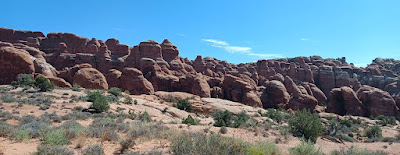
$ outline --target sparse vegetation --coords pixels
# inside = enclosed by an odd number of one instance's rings
[[[382,151],[377,151],[371,152],[365,149],[360,149],[355,147],[351,147],[347,150],[342,149],[339,151],[336,150],[331,152],[331,155],[386,155],[388,154]]]
[[[135,143],[132,138],[128,138],[123,140],[120,142],[121,149],[120,147],[120,152],[123,153],[130,148],[133,147],[133,146]]]
[[[74,154],[73,151],[72,151],[65,147],[57,146],[47,146],[39,145],[37,148],[37,152],[34,153],[34,155],[72,155]]]
[[[320,148],[315,146],[314,145],[311,141],[302,141],[300,144],[293,148],[292,148],[289,150],[291,155],[323,155],[323,154]]]
[[[289,125],[290,129],[294,135],[301,137],[303,137],[307,140],[309,140],[314,143],[315,143],[318,137],[319,136],[323,133],[325,129],[316,113],[313,114],[307,110],[303,109],[304,110],[297,111],[297,112],[294,117],[289,120]]]
[[[104,150],[101,145],[97,144],[93,145],[90,145],[83,150],[82,153],[84,155],[104,155],[104,153],[105,155]]]
[[[205,135],[200,133],[182,133],[177,137],[172,140],[171,147],[171,152],[177,155],[200,154],[227,154],[234,155],[245,154],[249,148],[249,144],[237,139],[223,137],[213,134],[209,135]]]

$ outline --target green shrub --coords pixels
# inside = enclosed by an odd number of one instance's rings
[[[44,142],[45,144],[54,146],[59,145],[67,145],[69,143],[69,139],[65,136],[65,131],[62,129],[52,129],[54,130],[50,130],[44,137]]]
[[[185,124],[198,125],[200,121],[201,120],[194,119],[191,115],[187,115],[189,116],[181,122]]]
[[[13,126],[5,122],[1,121],[0,122],[0,137],[7,137],[15,130]]]
[[[365,149],[361,149],[351,146],[348,150],[344,150],[343,148],[339,151],[336,150],[331,152],[330,154],[333,155],[386,155],[388,154],[382,151],[379,151],[371,152]]]
[[[277,122],[280,123],[285,120],[288,120],[291,116],[291,114],[287,113],[277,109],[268,109],[267,112],[266,111],[263,115],[260,111],[259,113],[264,117],[268,117]]]
[[[115,96],[121,96],[121,89],[119,88],[113,87],[109,89],[108,92],[109,93]]]
[[[221,154],[238,155],[245,154],[249,148],[249,144],[237,139],[224,137],[213,134],[209,135],[198,133],[182,133],[177,137],[172,139],[172,141],[170,149],[173,154],[180,155],[196,154],[213,155]]]
[[[6,103],[17,102],[17,99],[10,95],[3,95],[0,97],[2,101]]]
[[[353,122],[350,120],[341,120],[340,123],[342,125],[344,125],[350,128],[351,126],[352,128]]]
[[[27,141],[32,138],[28,131],[24,130],[20,130],[22,129],[18,130],[14,133],[14,136],[15,140],[20,141],[18,142]]]
[[[96,111],[102,113],[100,112],[105,112],[109,110],[109,105],[107,101],[107,97],[103,95],[102,94],[100,91],[95,91],[95,92],[88,94],[88,100],[89,102],[93,102],[91,106],[91,108],[95,109]]]
[[[258,142],[248,149],[248,153],[246,154],[253,155],[281,155],[282,153],[281,151],[274,143],[266,141],[260,141],[262,142]]]
[[[320,149],[321,148],[315,147],[313,143],[309,141],[308,142],[302,141],[301,143],[293,148],[290,148],[289,150],[291,155],[323,155],[323,154]]]
[[[139,115],[139,120],[143,122],[151,122],[152,121],[150,116],[147,112],[147,111],[144,112]]]
[[[32,86],[34,82],[32,75],[33,74],[18,74],[17,79],[18,80],[17,83],[19,86]]]
[[[364,135],[365,136],[369,138],[381,138],[382,136],[382,131],[380,127],[376,125],[375,125],[371,127],[368,127],[366,130],[365,128]]]
[[[40,89],[39,90],[39,91],[44,92],[52,90],[55,87],[53,83],[51,82],[46,78],[42,76],[38,76],[35,80],[34,82],[34,86]]]
[[[324,127],[316,113],[313,114],[307,110],[303,109],[304,110],[297,111],[297,112],[294,117],[289,120],[289,125],[290,129],[296,136],[300,136],[305,138],[306,140],[310,140],[311,142],[315,143],[319,135],[320,136],[324,131]]]
[[[76,91],[79,92],[80,90],[78,85],[74,83],[72,87],[71,88],[72,91]]]
[[[137,106],[138,102],[135,98],[134,103],[135,106],[136,104]]]
[[[249,116],[243,111],[234,117],[234,121],[232,125],[231,126],[231,127],[236,128],[240,127],[241,126],[245,125],[250,118],[250,116]]]
[[[43,146],[39,145],[37,148],[37,152],[33,153],[35,155],[74,155],[73,151],[70,150],[64,147],[56,146]]]
[[[191,111],[193,107],[192,106],[189,102],[189,98],[184,98],[186,99],[182,99],[178,100],[176,104],[174,104],[174,107],[179,108],[177,109],[183,110],[189,112]]]
[[[232,122],[232,118],[233,116],[231,112],[227,110],[223,111],[225,112],[216,112],[213,114],[214,120],[215,121],[214,126],[218,127],[227,126],[231,126]]]
[[[129,139],[125,139],[120,142],[120,147],[121,145],[120,152],[123,153],[134,145],[135,143],[132,138],[127,138]]]
[[[396,118],[393,116],[389,116],[391,117],[387,116],[379,115],[379,116],[375,118],[379,120],[380,120],[379,123],[384,126],[388,125],[388,124],[392,125],[396,125]]]
[[[133,100],[132,99],[132,98],[128,96],[124,96],[124,102],[122,103],[126,104],[131,105]],[[137,105],[137,102],[135,99],[136,103]]]
[[[97,144],[95,145],[90,145],[83,150],[82,153],[84,155],[103,155],[105,154],[103,149],[101,145]]]

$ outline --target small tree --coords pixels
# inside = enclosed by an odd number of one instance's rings
[[[115,96],[120,96],[121,94],[121,89],[119,88],[113,87],[109,89],[108,92],[109,93]]]
[[[88,100],[92,101],[93,102],[91,106],[91,108],[95,109],[98,112],[104,112],[109,110],[109,105],[107,101],[107,97],[101,94],[101,92],[97,91],[95,92],[90,95]]]
[[[175,105],[174,103],[174,107],[176,107],[181,110],[183,110],[189,112],[191,111],[193,107],[192,106],[189,102],[189,98],[187,98],[183,99],[178,100],[178,101]]]
[[[185,124],[198,125],[200,121],[201,120],[194,119],[191,115],[187,115],[189,116],[181,122]]]
[[[39,91],[44,92],[49,91],[53,89],[54,89],[54,84],[51,82],[46,78],[42,76],[38,76],[35,80],[34,82],[34,86],[40,89]]]
[[[289,120],[289,126],[291,131],[297,136],[303,136],[306,140],[310,140],[311,142],[315,143],[319,135],[323,133],[325,129],[319,118],[317,114],[315,113],[312,114],[310,111],[304,109],[302,110],[297,112],[294,117]]]

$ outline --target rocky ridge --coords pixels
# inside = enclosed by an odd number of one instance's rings
[[[352,63],[347,63],[345,58],[329,59],[324,59],[318,56],[302,57],[262,60],[252,63],[235,64],[209,57],[197,56],[195,60],[180,57],[178,48],[166,39],[161,44],[152,40],[142,42],[132,47],[120,43],[116,38],[111,38],[105,41],[94,38],[89,39],[70,33],[50,33],[45,36],[42,32],[26,31],[0,28],[0,84],[9,84],[14,81],[19,73],[39,75],[44,75],[60,87],[70,87],[75,84],[92,89],[107,89],[111,87],[119,87],[134,94],[153,94],[158,91],[181,91],[205,97],[220,98],[242,103],[247,105],[268,108],[300,109],[304,108],[315,110],[316,106],[328,104],[326,111],[344,115],[376,116],[381,115],[394,116],[400,120],[399,104],[400,84],[398,74],[398,61],[390,59],[376,59],[365,68],[355,67]]]

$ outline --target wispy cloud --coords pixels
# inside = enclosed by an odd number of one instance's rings
[[[317,40],[313,40],[309,38],[300,38],[301,41],[305,41],[309,42],[307,41],[312,42],[321,42]]]
[[[253,52],[251,47],[235,46],[230,45],[230,44],[225,41],[218,40],[214,39],[201,39],[202,41],[210,43],[211,46],[216,47],[223,49],[228,52],[234,54],[234,53],[241,54],[245,54],[250,56],[254,56],[264,58],[277,58],[284,57],[280,54],[265,54],[255,53]]]
[[[185,34],[181,33],[177,33],[176,35],[181,37],[185,37]]]

